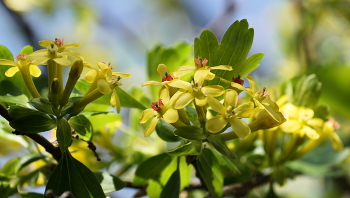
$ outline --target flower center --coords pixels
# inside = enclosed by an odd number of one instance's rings
[[[197,60],[197,58],[194,59],[195,65],[197,68],[197,69],[205,67],[208,62],[208,60],[206,59],[201,59],[199,56]]]
[[[17,61],[21,60],[25,60],[28,56],[27,54],[18,54],[15,59]]]
[[[237,84],[243,85],[244,84],[244,80],[241,79],[239,74],[238,77],[232,78],[232,82],[239,83]]]
[[[255,94],[255,98],[261,102],[262,101],[269,96],[269,92],[268,94],[265,87],[263,88],[258,90]]]
[[[170,81],[174,79],[173,78],[170,74],[169,75],[166,71],[165,76],[166,77],[162,77],[162,82],[166,81]]]
[[[158,99],[158,102],[152,102],[151,104],[151,108],[155,110],[156,111],[160,110],[162,108],[160,107],[164,105],[162,101],[162,99]]]
[[[225,117],[227,118],[231,118],[235,116],[236,112],[233,110],[235,110],[233,106],[229,106],[226,108]]]
[[[63,44],[64,46],[64,39],[58,39],[56,37],[54,42],[58,48],[62,46]]]

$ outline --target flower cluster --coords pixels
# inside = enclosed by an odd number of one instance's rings
[[[251,76],[246,76],[250,84],[250,87],[242,87],[244,80],[239,77],[234,77],[231,82],[216,75],[211,70],[219,70],[232,71],[232,67],[227,65],[211,66],[207,66],[208,59],[194,58],[195,66],[180,66],[171,74],[165,64],[159,64],[157,70],[163,82],[151,81],[146,82],[141,86],[152,85],[160,85],[159,100],[151,104],[151,108],[144,111],[140,117],[140,123],[146,123],[149,118],[154,117],[144,132],[144,136],[150,136],[154,130],[159,119],[163,118],[165,122],[169,123],[178,129],[185,126],[192,125],[185,113],[185,107],[195,107],[197,116],[204,134],[215,134],[225,132],[230,126],[232,131],[228,133],[234,133],[236,137],[243,138],[247,136],[253,131],[264,128],[270,128],[278,125],[286,121],[280,112],[278,107],[270,98],[265,89],[256,90],[256,83]],[[227,82],[227,88],[219,84],[213,84],[207,83],[216,78],[220,78],[223,85]],[[182,76],[193,73],[190,82],[182,80]],[[248,94],[250,99],[245,100],[238,96],[244,93]],[[253,125],[247,124],[250,119]],[[260,116],[266,114],[268,116]]]
[[[119,98],[114,88],[121,85],[120,81],[121,77],[128,77],[131,75],[125,73],[113,72],[111,65],[103,62],[99,63],[95,66],[85,62],[82,56],[78,53],[67,49],[73,47],[79,47],[80,43],[66,44],[64,43],[64,39],[57,39],[53,40],[47,40],[39,41],[39,45],[46,48],[38,50],[29,54],[17,54],[15,61],[0,59],[0,64],[14,66],[8,69],[5,74],[8,78],[14,76],[19,70],[27,87],[33,98],[41,98],[41,95],[39,94],[31,76],[38,77],[41,75],[41,71],[37,65],[47,65],[48,85],[48,99],[56,109],[61,110],[67,103],[75,85],[80,77],[84,68],[87,68],[91,70],[86,74],[85,78],[88,82],[92,83],[89,89],[85,94],[74,106],[72,114],[77,114],[84,109],[86,105],[100,97],[107,94],[112,93],[110,102],[113,107],[116,107],[118,114],[120,111],[120,105]],[[63,89],[62,66],[71,66],[69,77],[64,88]]]

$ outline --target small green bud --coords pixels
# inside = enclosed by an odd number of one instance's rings
[[[51,101],[53,105],[53,106],[57,108],[59,105],[60,96],[61,90],[60,83],[58,79],[59,78],[54,78],[51,84],[50,91],[51,89]]]
[[[81,74],[83,70],[84,65],[82,60],[78,60],[74,62],[69,73],[69,77],[67,81],[66,85],[61,98],[61,106],[64,106],[68,101],[70,95],[75,86],[76,83],[80,77]]]

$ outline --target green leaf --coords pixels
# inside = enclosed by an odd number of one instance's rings
[[[195,109],[189,106],[187,106],[186,105],[185,110],[186,115],[188,118],[193,124],[194,125],[198,127],[202,126],[201,125],[198,119],[198,117],[197,113]]]
[[[180,187],[180,191],[181,191],[186,187],[190,185],[192,172],[192,166],[188,165],[186,161],[186,156],[181,156],[180,159],[179,169],[180,171],[180,175],[181,183],[180,181],[181,186]]]
[[[95,130],[98,130],[104,127],[108,124],[113,122],[117,122],[122,120],[122,116],[115,114],[96,114],[98,115],[94,115],[87,117],[89,120],[91,124]]]
[[[14,93],[13,91],[17,89],[19,89],[21,93],[25,94],[28,98],[32,96],[31,95],[26,86],[20,73],[21,72],[17,72],[13,77],[9,77],[5,76],[5,72],[11,67],[14,67],[12,66],[0,65],[0,95],[5,95],[9,93]],[[13,55],[12,54],[5,46],[1,45],[0,46],[0,59],[4,59],[12,61],[14,61]],[[12,95],[21,95],[17,93],[15,94],[9,94]]]
[[[152,80],[156,81],[161,82],[161,78],[157,72],[157,68],[159,64],[163,64],[167,65],[170,73],[174,71],[178,66],[184,65],[188,65],[187,61],[191,58],[192,46],[189,44],[184,42],[180,42],[173,46],[167,47],[161,45],[157,45],[147,53],[147,68],[148,80]],[[155,86],[147,86],[151,90],[152,96],[152,101],[158,100],[158,91],[159,87]],[[191,60],[192,65],[194,60]]]
[[[223,192],[223,176],[220,167],[216,158],[210,149],[204,148],[201,153],[198,157],[197,162],[198,169],[201,176],[211,195],[211,196],[216,197],[221,197],[221,196]]]
[[[19,53],[20,54],[27,54],[28,55],[32,53],[33,51],[33,47],[29,45],[27,45],[21,49]]]
[[[25,105],[27,104],[28,100],[27,96],[23,94],[21,95],[16,96],[12,96],[7,94],[8,95],[1,96],[0,94],[0,103],[4,103],[15,104]]]
[[[28,103],[34,107],[34,108],[43,113],[53,115],[55,114],[53,110],[53,108],[50,101],[44,98],[35,98],[31,100]]]
[[[226,157],[232,159],[236,159],[237,157],[227,146],[225,142],[225,141],[221,135],[209,135],[207,138],[208,141],[213,145],[216,150]]]
[[[160,176],[161,172],[169,165],[172,160],[172,156],[169,155],[165,153],[154,156],[153,156],[154,157],[149,158],[139,165],[135,173],[136,176],[146,179],[153,179],[157,180]]]
[[[93,128],[91,123],[84,115],[80,114],[80,115],[72,117],[68,122],[70,124],[71,128],[75,130],[75,131],[82,139],[86,141],[90,141],[92,139],[93,133]]]
[[[140,103],[140,102],[136,100],[131,96],[119,87],[116,87],[115,89],[119,97],[120,101],[122,107],[135,108],[142,109],[140,110],[145,110],[146,108],[145,106]]]
[[[208,66],[227,65],[232,66],[232,71],[215,70],[211,71],[217,75],[215,76],[231,81],[233,77],[237,77],[239,75],[243,77],[253,70],[259,66],[258,63],[262,59],[263,53],[255,54],[249,57],[248,59],[246,58],[249,52],[252,45],[254,35],[254,31],[252,28],[248,28],[248,23],[246,19],[239,21],[235,21],[228,29],[225,33],[222,40],[219,45],[217,38],[210,30],[205,30],[201,33],[200,37],[195,39],[194,44],[194,53],[195,57],[199,57],[208,59]],[[226,87],[225,83],[221,82],[218,78],[208,82],[208,85],[219,84]]]
[[[194,140],[202,140],[205,136],[203,132],[203,129],[195,126],[182,126],[184,127],[179,127],[174,133],[179,136],[187,139]]]
[[[70,191],[75,198],[88,198],[86,197],[95,198],[104,198],[106,197],[100,184],[94,173],[90,170],[83,164],[71,156],[70,152],[64,152],[61,159],[59,163],[52,173],[50,177],[46,187],[45,192],[50,189],[57,195],[60,195],[66,191]]]
[[[151,198],[159,198],[160,195],[162,190],[162,186],[158,181],[150,180],[147,187],[146,191],[148,196]]]
[[[176,156],[193,155],[197,155],[201,152],[202,146],[202,141],[200,140],[194,140],[185,144],[181,144],[178,146],[166,152],[170,155]]]
[[[59,116],[65,116],[66,114],[70,114],[75,112],[71,112],[75,106],[79,101],[82,97],[71,97],[70,99],[69,97],[67,104],[63,107],[61,111],[61,115]]]
[[[102,187],[104,193],[108,193],[112,192],[117,191],[125,187],[125,182],[124,182],[117,177],[108,173],[104,172],[94,172],[95,175],[97,179]]]
[[[160,198],[178,198],[180,194],[180,173],[179,169],[176,169],[174,173],[173,173],[168,181],[164,187],[161,193]]]
[[[72,136],[71,128],[69,124],[65,118],[59,118],[57,121],[57,127],[56,136],[61,152],[63,153],[67,150],[71,143],[71,134]]]
[[[45,115],[39,115],[36,114],[32,115],[28,115],[18,118],[14,119],[9,122],[10,126],[17,130],[21,132],[30,133],[36,133],[48,131],[56,127],[56,122],[52,119]]]
[[[170,142],[175,142],[180,141],[180,138],[174,135],[174,131],[177,129],[170,124],[165,122],[166,121],[160,120],[160,121],[156,126],[156,131],[159,137],[165,141]]]
[[[28,154],[21,157],[19,162],[16,165],[15,172],[17,173],[23,168],[31,163],[41,159],[44,159],[45,157],[45,156],[41,154],[37,154],[33,153],[32,154]]]
[[[14,158],[9,160],[1,167],[0,172],[1,174],[11,178],[12,177],[16,176],[16,168],[20,162],[20,158]]]
[[[8,112],[11,118],[18,118],[26,116],[36,115],[40,115],[45,116],[45,114],[38,111],[34,109],[28,107],[16,105],[12,105],[14,106],[10,106]]]

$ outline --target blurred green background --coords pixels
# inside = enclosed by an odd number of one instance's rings
[[[349,146],[350,86],[350,0],[272,0],[268,1],[254,0],[150,0],[146,1],[140,0],[119,1],[105,0],[64,0],[60,1],[46,0],[1,0],[0,5],[0,44],[8,47],[14,55],[24,46],[28,44],[34,46],[35,50],[40,49],[36,41],[57,38],[65,39],[65,43],[82,43],[81,47],[76,50],[84,56],[86,61],[91,63],[102,62],[111,62],[115,71],[129,73],[133,76],[123,79],[123,89],[127,91],[129,87],[141,85],[146,79],[147,52],[157,44],[172,45],[181,40],[193,44],[193,40],[205,29],[213,31],[220,39],[225,30],[236,20],[247,19],[250,26],[256,31],[251,54],[261,52],[265,54],[260,67],[251,74],[267,87],[278,88],[284,81],[303,74],[316,73],[318,78],[323,84],[323,91],[320,102],[329,105],[331,109],[331,114],[341,125],[339,132],[345,145]],[[315,177],[298,177],[293,181],[277,191],[288,197],[321,197],[324,192],[323,186],[326,181]],[[343,163],[346,170],[349,164],[348,160]],[[350,177],[346,176],[344,182],[348,182]],[[319,189],[321,193],[317,194],[315,189]],[[299,192],[294,192],[297,187]]]

